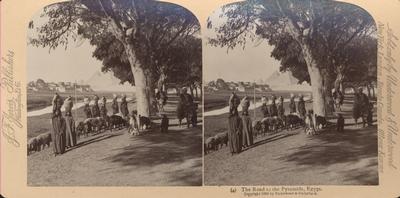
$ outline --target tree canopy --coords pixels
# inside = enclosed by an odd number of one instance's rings
[[[267,40],[269,45],[275,47],[270,55],[281,62],[280,71],[290,70],[300,83],[307,82],[312,85],[315,102],[314,109],[318,114],[325,114],[325,97],[330,96],[330,92],[340,68],[357,66],[348,62],[347,54],[359,50],[354,48],[359,40],[371,38],[375,39],[376,27],[373,18],[362,8],[349,4],[332,1],[318,0],[293,1],[288,0],[249,0],[241,2],[225,5],[221,16],[225,21],[221,26],[213,27],[213,21],[208,20],[208,28],[214,28],[217,35],[207,41],[212,45],[233,48],[239,45],[245,46],[247,39],[257,39],[261,38]],[[354,62],[364,62],[361,57]]]
[[[153,91],[147,89],[154,87],[153,83],[163,76],[172,74],[167,72],[177,70],[194,65],[201,68],[201,61],[189,59],[201,53],[200,24],[194,15],[183,7],[174,4],[148,0],[73,0],[46,6],[41,16],[47,20],[43,26],[35,27],[35,21],[30,22],[29,27],[36,30],[37,34],[34,38],[30,38],[30,43],[35,46],[53,49],[61,45],[67,48],[69,41],[81,38],[89,39],[91,45],[97,46],[92,55],[103,63],[101,70],[105,72],[111,71],[122,82],[128,82],[137,87],[137,92],[141,109],[138,110],[144,115],[148,115],[149,107],[149,99]],[[185,50],[185,54],[176,53],[180,46],[191,47]],[[201,73],[193,73],[196,77],[201,78]],[[169,76],[173,79],[178,76]]]

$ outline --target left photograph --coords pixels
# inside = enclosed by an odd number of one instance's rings
[[[73,0],[49,5],[38,11],[27,25],[27,186],[202,186],[202,94],[202,43],[200,33],[200,25],[196,17],[188,10],[175,4],[146,0]]]

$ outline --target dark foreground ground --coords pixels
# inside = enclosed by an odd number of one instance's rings
[[[177,121],[175,118],[176,98],[171,97],[171,101],[167,105],[166,110],[169,114],[171,126],[168,133],[162,134],[156,129],[148,132],[139,136],[130,136],[125,129],[119,131],[107,132],[85,138],[78,141],[78,146],[68,151],[64,154],[56,157],[52,154],[52,147],[48,148],[40,152],[34,153],[28,156],[28,178],[27,182],[29,186],[165,186],[181,186],[202,185],[202,136],[201,113],[199,113],[199,127],[186,129],[176,126]]]
[[[345,115],[346,121],[345,131],[341,133],[331,129],[325,130],[314,136],[306,136],[301,128],[293,131],[285,131],[256,139],[254,145],[249,149],[237,155],[231,156],[228,146],[222,149],[206,155],[204,161],[204,180],[205,185],[378,185],[377,134],[377,127],[373,126],[365,128],[356,127],[351,118],[351,97],[347,96],[342,113]],[[226,123],[221,120],[226,120],[226,115],[212,116],[205,118],[205,135],[210,136],[217,132],[226,130]]]

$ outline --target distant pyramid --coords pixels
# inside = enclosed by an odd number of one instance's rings
[[[98,91],[119,91],[117,92],[133,91],[135,90],[134,86],[132,86],[128,83],[120,84],[120,80],[113,76],[112,72],[103,73],[99,71],[96,71],[86,82],[86,84],[90,85],[93,90]]]
[[[292,73],[289,71],[283,72],[275,71],[267,78],[265,82],[269,85],[272,86],[293,85],[297,84],[298,80],[297,79],[293,77]]]
[[[306,83],[301,84],[301,85],[298,84],[298,80],[292,75],[291,71],[282,72],[276,71],[275,70],[265,81],[265,83],[269,85],[273,90],[309,90],[310,86]]]

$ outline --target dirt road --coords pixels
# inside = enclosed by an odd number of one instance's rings
[[[347,100],[343,110],[346,120],[347,125],[344,132],[339,133],[334,130],[326,130],[315,136],[308,136],[300,129],[292,131],[285,131],[272,135],[256,139],[255,144],[250,149],[246,150],[239,154],[231,156],[228,146],[220,150],[206,155],[204,164],[205,174],[205,185],[378,185],[377,135],[377,127],[373,126],[365,128],[359,128],[353,125],[351,117],[351,101]]]
[[[125,129],[113,132],[106,132],[80,140],[78,146],[57,157],[52,154],[52,148],[47,148],[40,152],[34,153],[28,156],[28,186],[162,186],[166,185],[171,186],[202,185],[202,126],[200,125],[195,128],[186,129],[175,126],[171,126],[168,133],[162,134],[158,130],[154,130],[139,136],[132,136],[127,133]],[[171,119],[175,105],[171,102],[166,108],[171,114]],[[170,124],[174,125],[178,122],[172,118]]]

